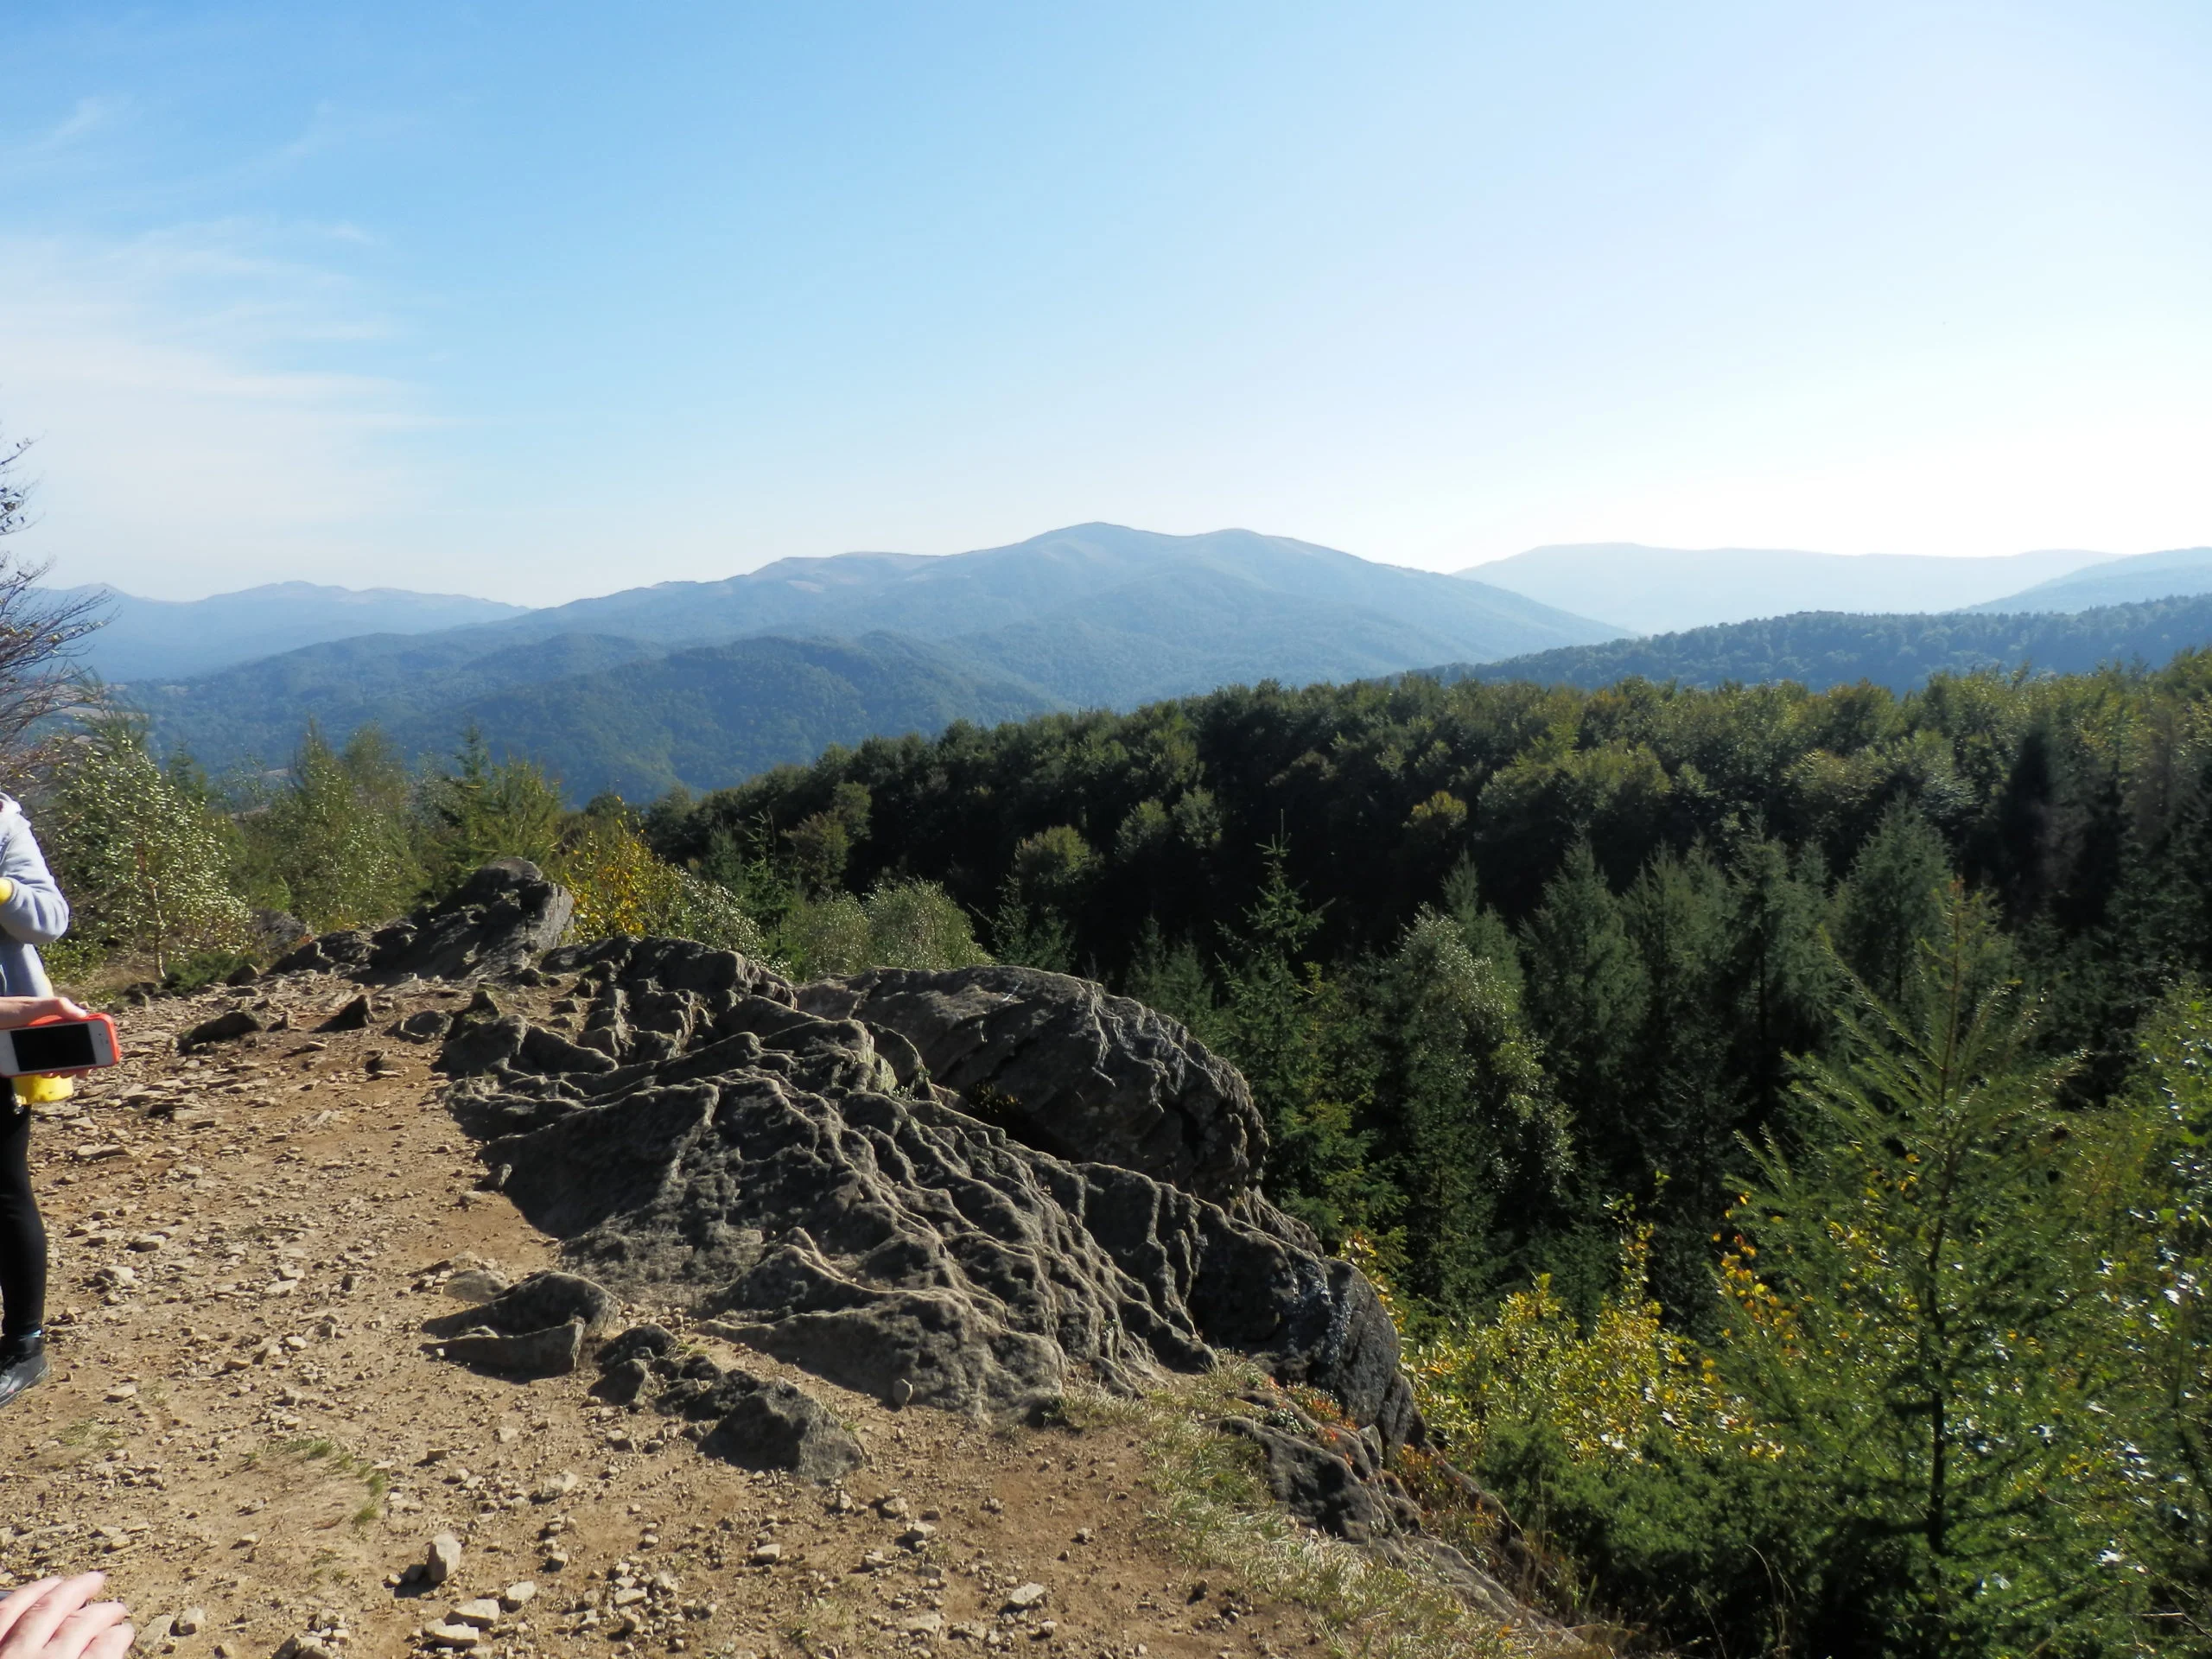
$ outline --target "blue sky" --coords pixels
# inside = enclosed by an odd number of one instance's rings
[[[0,125],[0,428],[34,438],[41,522],[16,545],[73,579],[181,597],[285,577],[481,593],[533,603],[857,547],[952,552],[1095,518],[1182,532],[1241,524],[1399,563],[1452,569],[1543,542],[1607,539],[1980,554],[2061,545],[2129,552],[2212,539],[2212,7],[2188,3],[1347,5],[47,5],[15,15]]]

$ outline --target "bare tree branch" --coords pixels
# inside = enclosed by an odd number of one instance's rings
[[[28,485],[17,476],[13,476],[25,451],[30,447],[30,440],[20,439],[11,442],[0,438],[0,537],[24,528],[28,522],[25,511],[29,494]]]
[[[97,688],[77,664],[81,641],[105,623],[103,595],[58,595],[38,586],[49,567],[0,551],[0,782],[13,789],[35,770],[42,744],[41,722],[98,696]],[[29,487],[18,470],[29,441],[0,442],[0,537],[26,527]]]

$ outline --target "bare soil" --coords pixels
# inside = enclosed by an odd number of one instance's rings
[[[1127,1429],[1004,1428],[919,1409],[901,1413],[693,1330],[677,1307],[634,1306],[723,1362],[802,1383],[854,1429],[869,1463],[836,1490],[746,1471],[701,1455],[683,1425],[590,1397],[591,1371],[524,1384],[476,1374],[437,1357],[421,1325],[458,1306],[443,1287],[453,1272],[486,1264],[513,1276],[555,1263],[556,1249],[495,1192],[444,1106],[428,1049],[385,1034],[400,1014],[460,1005],[468,993],[429,984],[380,997],[369,1030],[315,1033],[359,988],[337,979],[297,976],[249,988],[158,1001],[119,1016],[129,1058],[35,1125],[33,1153],[53,1243],[49,1379],[0,1414],[0,1583],[98,1567],[134,1609],[146,1650],[233,1658],[400,1654],[454,1640],[453,1608],[507,1596],[473,1650],[499,1655],[658,1652],[756,1656],[994,1652],[1201,1659],[1308,1651],[1325,1639],[1307,1612],[1180,1566],[1153,1523],[1145,1448]],[[177,1034],[235,1006],[276,1028],[181,1056]],[[461,1541],[459,1569],[437,1587],[399,1581],[441,1532]],[[554,1026],[543,991],[524,996],[532,1016]]]

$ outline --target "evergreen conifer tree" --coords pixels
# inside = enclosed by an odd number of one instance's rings
[[[334,751],[311,721],[294,759],[289,779],[261,812],[247,819],[247,837],[257,872],[274,885],[267,901],[291,912],[317,931],[382,921],[404,910],[423,884],[408,823],[409,789],[404,774],[373,728],[354,734],[343,754]]]
[[[2134,1585],[2109,1560],[2108,1511],[2093,1489],[2118,1470],[2106,1419],[2113,1381],[2099,1261],[2081,1202],[2082,1164],[2056,1093],[2062,1067],[2033,1053],[2033,1012],[2010,982],[1984,906],[1953,887],[1941,938],[1923,949],[1916,984],[1900,1009],[1869,995],[1839,1061],[1808,1060],[1801,1094],[1810,1117],[1798,1149],[1770,1142],[1755,1153],[1758,1182],[1734,1215],[1740,1239],[1723,1266],[1731,1303],[1724,1367],[1779,1440],[1826,1566],[1804,1600],[1806,1650],[1915,1656],[2093,1651],[2128,1636]]]
[[[1831,929],[1836,950],[1850,970],[1887,1006],[1900,1009],[1923,982],[1919,969],[1920,942],[1940,935],[1951,870],[1948,851],[1939,833],[1913,805],[1901,799],[1890,804],[1858,855],[1835,896]]]
[[[1344,990],[1302,955],[1321,925],[1320,912],[1308,906],[1287,874],[1287,849],[1279,840],[1265,848],[1267,878],[1224,972],[1224,993],[1218,1026],[1229,1058],[1243,1070],[1269,1129],[1271,1185],[1278,1200],[1335,1244],[1370,1220],[1374,1207],[1367,1189],[1366,1138],[1358,1127],[1362,1090],[1332,1063],[1348,1057],[1331,1039],[1345,1017]]]
[[[1393,1196],[1390,1211],[1405,1268],[1400,1281],[1430,1309],[1464,1314],[1489,1297],[1504,1277],[1523,1277],[1531,1265],[1523,1250],[1544,1226],[1555,1221],[1572,1157],[1569,1123],[1522,1023],[1512,983],[1489,959],[1474,957],[1453,918],[1425,911],[1375,979],[1365,1025],[1378,1054],[1369,1118],[1375,1176]]]
[[[1544,893],[1541,906],[1524,929],[1527,1007],[1532,1027],[1541,1039],[1562,1093],[1599,1140],[1610,1138],[1630,1047],[1643,1020],[1650,990],[1644,966],[1627,934],[1619,902],[1609,887],[1587,842],[1576,842]]]
[[[542,866],[556,857],[563,816],[559,791],[536,766],[523,759],[494,761],[481,733],[471,727],[450,772],[427,780],[421,793],[438,887],[455,886],[491,858],[519,855]]]

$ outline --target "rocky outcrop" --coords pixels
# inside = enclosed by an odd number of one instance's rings
[[[391,983],[415,976],[459,980],[512,974],[530,969],[537,956],[557,944],[573,914],[574,898],[526,860],[500,857],[483,866],[448,899],[377,930],[334,932],[310,940],[276,963],[270,972],[321,971],[344,974],[369,983]]]
[[[1026,1144],[1068,1160],[1115,1163],[1224,1205],[1255,1189],[1268,1146],[1264,1125],[1243,1077],[1167,1016],[1082,979],[1022,967],[987,966],[941,972],[882,969],[800,988],[798,1006],[823,1018],[858,1020],[871,1029],[905,1083],[913,1080],[902,1048],[883,1043],[887,1032],[905,1039],[931,1082],[952,1090]]]
[[[1054,1156],[976,1115],[903,1063],[912,1039],[866,1020],[808,1011],[783,982],[743,958],[682,942],[616,940],[546,957],[548,971],[578,971],[583,1029],[573,1039],[537,1026],[485,998],[448,1033],[440,1064],[457,1077],[454,1107],[526,1217],[561,1239],[576,1268],[622,1290],[677,1291],[724,1335],[885,1401],[985,1414],[1032,1414],[1057,1401],[1078,1373],[1123,1391],[1211,1363],[1218,1349],[1258,1356],[1278,1377],[1324,1389],[1390,1444],[1421,1434],[1390,1321],[1369,1283],[1349,1264],[1323,1258],[1249,1193],[1233,1211],[1145,1170]],[[1147,1027],[1090,988],[1095,1028],[1140,1032],[1141,1060],[1169,1075],[1171,1029],[1185,1077],[1235,1077],[1167,1021]],[[1030,1020],[1001,1004],[998,1030],[1064,1032],[1071,982],[1039,975],[1046,1008]],[[1139,1068],[1110,1052],[1084,1062],[1096,1076],[1128,1077]],[[1051,1098],[1046,1067],[1033,1060],[1038,1098]],[[1231,1111],[1232,1090],[1210,1080],[1183,1090],[1212,1089]]]

